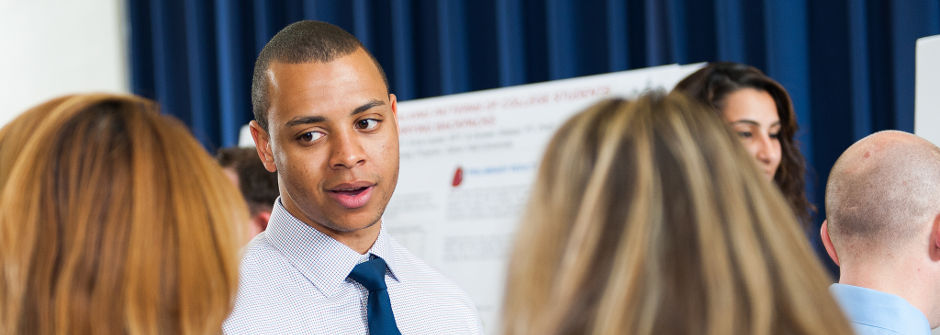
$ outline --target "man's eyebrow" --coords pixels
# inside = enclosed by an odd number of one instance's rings
[[[297,125],[317,123],[323,122],[327,119],[321,116],[307,116],[303,117],[296,117],[293,119],[289,120],[286,124],[287,127],[292,127]]]
[[[373,99],[367,103],[354,109],[352,113],[350,113],[350,115],[354,115],[365,112],[366,111],[374,107],[385,105],[385,102],[377,99]]]
[[[286,124],[287,127],[292,127],[298,125],[306,124],[319,123],[326,121],[326,118],[322,116],[303,116],[301,117],[296,117],[293,119],[289,120]],[[374,107],[385,105],[385,102],[377,99],[374,99],[358,107],[351,112],[350,115],[355,115],[366,111]]]

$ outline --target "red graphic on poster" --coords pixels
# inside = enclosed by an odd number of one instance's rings
[[[459,186],[462,182],[463,177],[462,174],[462,169],[461,167],[457,167],[452,180],[452,186],[455,187]]]

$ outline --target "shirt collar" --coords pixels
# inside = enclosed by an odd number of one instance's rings
[[[921,311],[899,296],[866,288],[837,283],[830,286],[830,291],[839,303],[846,315],[852,323],[893,330],[901,334],[931,334],[929,322]]]
[[[392,243],[391,238],[383,225],[380,229],[379,235],[376,241],[367,253],[382,258],[385,262],[387,264],[388,270],[392,278],[397,281],[401,281],[402,271],[395,272],[400,269],[400,264],[391,244]],[[369,260],[367,259],[363,259],[362,261]]]
[[[305,277],[325,296],[331,297],[338,293],[340,287],[346,281],[349,274],[356,265],[369,259],[371,254],[380,257],[385,261],[394,280],[400,281],[399,262],[392,249],[390,239],[384,227],[380,228],[379,236],[368,252],[362,255],[342,243],[306,224],[289,213],[278,198],[273,208],[265,234],[271,242],[297,270]]]

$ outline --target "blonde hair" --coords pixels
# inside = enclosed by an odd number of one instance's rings
[[[29,111],[21,114],[6,126],[0,128],[0,190],[2,190],[19,155],[26,143],[39,126],[41,122],[51,116],[43,111],[48,111],[69,97],[65,96],[50,100],[33,108]]]
[[[751,159],[718,117],[678,94],[664,95],[655,92],[632,101],[614,99],[600,102],[568,120],[553,137],[544,156],[512,254],[503,312],[505,334],[759,334],[782,333],[807,334],[852,334],[851,328],[827,290],[829,281],[796,224],[796,218],[778,191],[745,162]]]
[[[156,103],[142,98],[122,95],[90,94],[61,97],[30,110],[0,130],[0,153],[4,153],[0,179],[0,282],[0,334],[219,334],[223,320],[231,310],[237,283],[238,250],[243,233],[238,228],[248,215],[233,185],[225,178],[220,168],[179,122],[158,113]]]

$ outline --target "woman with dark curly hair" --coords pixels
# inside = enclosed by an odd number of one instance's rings
[[[800,151],[795,137],[798,127],[792,103],[787,91],[778,83],[754,67],[743,64],[727,62],[711,63],[680,81],[674,89],[711,107],[718,112],[740,139],[766,176],[774,181],[804,227],[810,222],[814,206],[807,200],[805,192],[805,160]]]

